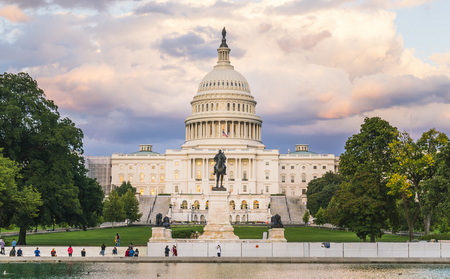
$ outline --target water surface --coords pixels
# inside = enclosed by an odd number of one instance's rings
[[[207,279],[214,278],[220,279],[227,278],[262,279],[307,278],[431,278],[450,278],[450,265],[440,264],[308,264],[286,263],[282,264],[266,263],[255,264],[251,263],[5,263],[0,265],[1,278],[103,278],[107,279],[116,278],[138,279],[143,278]]]

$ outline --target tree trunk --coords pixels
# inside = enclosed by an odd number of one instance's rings
[[[426,235],[430,234],[431,218],[431,213],[427,213],[424,217],[424,227],[425,233]]]
[[[407,202],[406,198],[403,198],[403,204],[405,213],[406,221],[408,226],[409,236],[409,241],[411,242],[413,238],[413,228],[414,224],[413,220],[411,220],[410,212],[408,210]]]
[[[20,227],[19,233],[18,244],[19,245],[27,245],[26,240],[26,231],[27,233],[26,227]]]

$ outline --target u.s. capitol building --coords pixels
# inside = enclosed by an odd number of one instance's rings
[[[107,193],[116,186],[127,180],[136,188],[140,198],[143,223],[154,222],[156,213],[160,212],[171,217],[172,221],[189,222],[204,222],[208,220],[207,208],[210,190],[216,185],[214,170],[214,155],[221,149],[226,155],[227,174],[224,179],[224,185],[229,193],[230,222],[267,222],[274,213],[282,215],[284,223],[300,223],[306,202],[306,193],[307,183],[329,171],[336,172],[338,167],[338,157],[332,154],[318,154],[309,151],[307,144],[297,144],[293,153],[281,154],[277,149],[266,149],[262,141],[262,119],[256,113],[257,103],[251,93],[249,84],[243,75],[234,69],[230,62],[230,52],[224,35],[218,51],[217,65],[200,81],[196,94],[191,102],[192,112],[185,120],[185,142],[180,149],[171,149],[162,154],[154,152],[150,144],[139,145],[139,151],[131,154],[114,154],[110,157],[86,157],[86,162],[92,177],[96,177]]]

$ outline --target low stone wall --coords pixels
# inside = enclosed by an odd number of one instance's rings
[[[57,258],[67,258],[69,257],[67,252],[68,246],[37,246],[41,252],[39,257],[51,257],[50,252],[54,247],[57,253]],[[101,247],[94,247],[90,246],[82,247],[76,246],[78,247],[73,247],[73,256],[71,257],[81,258],[81,252],[84,247],[86,253],[86,257],[101,257],[100,253]],[[113,246],[107,246],[105,250],[105,257],[117,257],[124,256],[126,251],[128,247],[126,246],[117,247],[118,252],[117,255],[113,255],[112,252]],[[16,252],[20,247],[23,252],[23,257],[34,257],[34,251],[36,250],[36,246],[26,245],[28,246],[16,246]],[[140,256],[147,256],[147,246],[135,246],[135,250],[138,247]],[[9,257],[9,253],[11,249],[10,245],[9,247],[5,247],[5,251],[6,255],[0,255],[0,258],[6,257],[5,258]]]
[[[190,241],[183,240],[177,241],[175,238],[172,242],[156,243],[148,243],[148,257],[164,257],[164,250],[167,244],[171,250],[173,245],[177,245],[178,257],[217,257],[216,246],[221,245],[222,257],[304,257],[327,258],[418,258],[450,258],[450,243],[432,243],[428,242],[408,243],[388,243],[384,242],[374,243],[329,243],[329,246],[322,243],[269,242],[265,241],[258,242],[254,240],[226,241],[198,241],[194,240]]]

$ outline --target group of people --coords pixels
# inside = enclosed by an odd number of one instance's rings
[[[16,253],[18,257],[23,256],[23,252],[20,247],[16,252],[17,241],[14,238],[13,241],[11,243],[11,249],[9,253],[9,256],[15,257],[16,255]],[[6,243],[5,242],[3,239],[0,239],[0,254],[2,255],[6,255],[5,250]]]
[[[71,257],[72,257],[74,251],[72,246],[69,246],[67,250],[68,256]],[[38,247],[37,246],[34,252],[35,257],[39,257],[41,256],[41,252]],[[53,257],[57,257],[57,253],[55,248],[53,248],[50,253],[51,256]],[[81,251],[81,256],[84,257],[86,256],[86,251],[84,247]]]
[[[164,251],[165,253],[165,257],[169,257],[170,252],[172,252],[172,256],[176,257],[177,255],[178,257],[178,253],[176,245],[173,245],[172,249],[171,250],[167,244]]]

